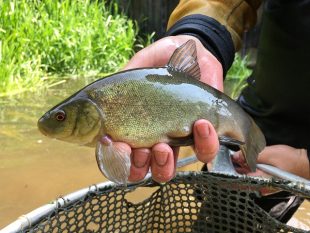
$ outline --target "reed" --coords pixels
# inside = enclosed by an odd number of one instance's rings
[[[234,99],[236,99],[239,95],[243,88],[247,85],[246,80],[250,75],[252,71],[251,69],[247,68],[248,59],[247,57],[243,58],[238,54],[236,54],[234,61],[226,76],[225,83],[224,81],[225,86],[225,90],[226,94],[227,94]]]
[[[27,90],[33,90],[60,82],[64,76],[73,75],[95,75],[99,73],[107,73],[117,71],[132,55],[138,29],[134,22],[119,12],[117,5],[112,3],[108,5],[103,1],[89,0],[17,0],[13,1],[5,0],[0,0],[0,96],[17,93]]]

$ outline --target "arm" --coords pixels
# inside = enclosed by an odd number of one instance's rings
[[[184,0],[180,0],[179,4],[172,13],[169,19],[168,26],[168,30],[176,29],[176,24],[182,21],[185,23],[189,23],[190,22],[184,18],[186,17],[190,17],[199,19],[203,20],[204,19],[217,21],[220,25],[224,26],[231,36],[236,51],[240,48],[242,35],[244,31],[246,31],[255,25],[256,21],[256,12],[260,5],[262,1],[258,0],[190,0],[192,1]]]
[[[200,40],[206,49],[210,51],[222,64],[224,76],[234,60],[234,54],[240,47],[243,32],[254,26],[256,19],[256,11],[260,4],[260,1],[245,1],[241,0],[237,1],[194,0],[191,1],[181,0],[179,4],[173,12],[169,20],[167,35],[180,35],[182,34],[194,36]]]

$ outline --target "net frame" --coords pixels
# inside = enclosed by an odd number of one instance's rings
[[[257,206],[256,207],[252,217],[248,214],[244,215],[244,213],[236,207],[235,216],[231,215],[225,217],[225,214],[219,212],[215,203],[227,201],[227,193],[234,193],[239,195],[242,200],[249,206],[253,205],[251,199],[260,196],[259,190],[266,187],[279,189],[284,191],[288,191],[305,198],[310,198],[310,189],[302,183],[275,179],[269,179],[257,177],[239,176],[221,174],[210,172],[179,172],[174,179],[167,183],[162,185],[155,183],[150,176],[141,184],[130,185],[123,187],[110,182],[106,182],[91,186],[57,199],[53,202],[43,206],[27,214],[22,216],[17,220],[3,229],[1,232],[97,232],[97,230],[101,232],[221,232],[308,232],[303,230],[288,226],[275,220]],[[80,206],[87,205],[92,206],[93,200],[100,201],[104,196],[104,200],[114,199],[114,204],[106,201],[104,206],[99,207],[106,210],[99,213],[103,216],[107,216],[103,220],[107,222],[97,229],[87,229],[87,226],[78,227],[78,223],[73,223],[77,226],[74,231],[73,228],[67,227],[61,228],[62,222],[58,221],[59,225],[52,229],[48,221],[55,222],[57,218],[57,215],[60,220],[64,213],[72,211],[79,214]],[[175,201],[174,207],[180,202],[183,209],[187,206],[196,206],[191,210],[195,210],[196,214],[194,219],[186,219],[186,216],[195,216],[188,213],[182,217],[181,221],[177,221],[180,226],[173,225],[168,219],[177,214],[173,208],[164,209],[172,204],[168,201],[179,196],[185,197],[185,201],[179,198]],[[126,194],[132,192],[138,187],[155,187],[156,185],[160,188],[147,199],[135,204],[127,201]],[[137,210],[140,214],[142,210],[154,213],[151,219],[155,220],[150,222],[145,216],[150,216],[150,214],[145,214],[137,217],[129,211],[132,219],[137,220],[134,223],[130,220],[122,220],[135,227],[125,226],[115,219],[123,218],[121,212],[116,212],[119,207]],[[88,215],[84,215],[86,221],[89,216],[93,215],[90,221],[100,218],[96,212],[98,210],[90,208],[92,213]],[[205,219],[206,214],[214,222],[222,221],[223,225],[212,224]],[[258,219],[264,219],[264,221],[259,220],[261,225],[257,226],[249,223],[251,219],[255,221]],[[229,221],[225,219],[230,216],[238,220],[234,227],[234,221]],[[154,206],[158,209],[154,212],[150,206]],[[211,202],[204,198],[209,195]],[[109,216],[108,212],[114,212],[113,216]],[[192,203],[199,202],[200,206]],[[229,198],[234,198],[238,195],[234,195]],[[240,219],[243,219],[242,224],[240,224]],[[253,216],[261,216],[256,219]],[[206,189],[208,186],[213,188]],[[204,213],[200,216],[199,217],[199,213]],[[199,201],[199,198],[205,201]],[[219,207],[223,208],[223,204]],[[116,217],[118,213],[120,217]],[[189,226],[185,226],[187,222]],[[111,206],[116,208],[116,211]]]

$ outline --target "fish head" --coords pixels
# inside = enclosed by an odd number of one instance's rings
[[[74,98],[72,99],[61,103],[50,110],[43,115],[38,121],[38,127],[41,132],[45,135],[49,137],[54,138],[65,141],[75,143],[82,145],[87,145],[92,146],[96,140],[99,134],[101,126],[101,120],[100,113],[95,103],[88,99],[80,98]]]

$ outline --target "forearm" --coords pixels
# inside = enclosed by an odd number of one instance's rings
[[[256,21],[256,11],[261,1],[253,0],[246,1],[220,0],[190,0],[181,0],[179,4],[170,16],[167,35],[176,35],[183,34],[192,35],[200,39],[204,46],[221,62],[225,74],[229,68],[233,61],[235,51],[239,49],[241,43],[242,33],[253,26]]]
[[[229,32],[232,38],[234,45],[237,51],[239,48],[241,43],[242,33],[247,30],[254,26],[256,22],[256,12],[261,3],[261,0],[195,0],[180,0],[179,4],[172,13],[169,19],[168,26],[169,30],[175,23],[181,19],[186,16],[197,14],[204,15],[213,18],[226,28]]]

